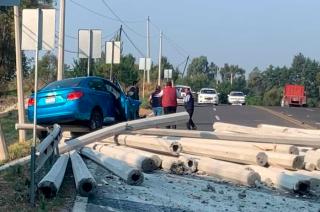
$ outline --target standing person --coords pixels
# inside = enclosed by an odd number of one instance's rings
[[[160,95],[162,95],[162,105],[164,113],[165,114],[169,114],[176,113],[177,107],[177,92],[175,88],[173,87],[172,86],[172,82],[170,81],[169,80],[166,84],[165,88],[162,91]],[[173,125],[172,128],[175,129],[176,129],[176,125]],[[170,128],[170,126],[167,126],[167,128]]]
[[[132,85],[129,89],[128,93],[132,99],[139,100],[139,89],[137,81],[134,81]]]
[[[150,103],[152,107],[153,112],[155,116],[159,116],[162,115],[162,101],[161,92],[161,88],[160,86],[156,86],[156,88],[154,92],[150,95],[149,100]]]
[[[194,123],[192,119],[192,118],[194,111],[194,99],[192,94],[190,88],[187,88],[185,89],[186,95],[183,100],[185,108],[189,115],[189,121],[187,123],[187,128],[190,130],[196,130],[197,128]]]

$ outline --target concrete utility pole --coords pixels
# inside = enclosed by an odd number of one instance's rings
[[[65,0],[60,0],[60,9],[59,28],[59,33],[58,52],[58,65],[57,80],[62,80],[64,75],[64,53],[65,35]]]
[[[23,72],[22,68],[21,47],[21,42],[20,21],[19,10],[18,6],[14,6],[14,12],[15,32],[15,40],[16,60],[16,69],[17,87],[18,107],[18,120],[19,124],[24,124],[25,120],[24,96],[23,91]],[[24,130],[19,130],[19,142],[21,143],[25,142],[25,139],[26,135]]]
[[[162,63],[161,65],[162,59],[162,31],[160,31],[160,39],[159,54],[159,63],[158,78],[158,84],[160,87],[161,81],[161,69]]]
[[[231,75],[230,82],[232,86],[233,84],[233,73],[231,71]]]
[[[220,68],[218,66],[217,68],[217,73],[215,77],[216,79],[216,86],[218,86],[219,82],[218,77]]]
[[[147,58],[150,58],[150,34],[149,25],[150,19],[148,15],[147,22]],[[150,70],[148,70],[147,73],[147,83],[150,83]]]

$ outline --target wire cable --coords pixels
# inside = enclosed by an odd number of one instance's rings
[[[142,57],[145,57],[144,53],[137,47],[131,39],[126,32],[127,31],[122,30],[124,31],[122,31],[124,35],[125,35],[128,40],[136,50]]]

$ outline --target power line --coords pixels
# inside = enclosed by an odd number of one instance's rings
[[[128,30],[132,31],[132,32],[141,37],[146,38],[146,36],[141,34],[140,33],[136,31],[132,28],[124,21],[119,17],[121,16],[118,16],[108,3],[104,0],[102,0],[102,2],[107,8],[114,16],[115,18],[116,16],[116,19],[128,28]]]
[[[139,54],[143,57],[145,57],[144,53],[137,47],[131,39],[126,32],[127,31],[122,30],[122,31],[127,38],[128,40],[136,50],[138,53],[139,51]]]

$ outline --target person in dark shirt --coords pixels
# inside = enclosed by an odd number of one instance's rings
[[[160,92],[161,94],[161,88],[160,86],[156,86],[156,88],[154,92],[150,95],[149,100],[150,103],[152,107],[153,112],[155,116],[159,116],[162,115],[163,108],[162,107],[162,98]]]
[[[194,111],[194,99],[192,94],[190,88],[187,88],[185,89],[186,95],[183,100],[185,108],[189,115],[189,121],[187,123],[187,128],[190,130],[196,130],[197,128],[192,119],[192,118]]]
[[[139,88],[136,80],[135,82],[134,80],[133,84],[129,89],[128,94],[132,99],[139,100]]]

